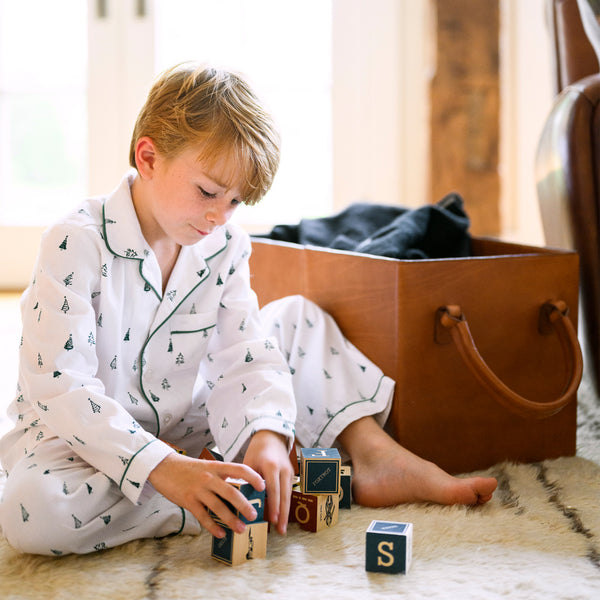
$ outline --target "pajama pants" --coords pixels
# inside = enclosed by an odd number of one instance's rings
[[[139,505],[135,505],[123,495],[112,480],[86,463],[62,439],[54,438],[43,442],[10,470],[0,505],[0,526],[9,543],[18,550],[38,554],[57,555],[93,552],[143,538],[162,537],[181,533],[199,534],[201,527],[191,513],[177,506],[158,493],[151,494]],[[364,416],[374,416],[382,427],[390,411],[394,382],[387,377],[355,347],[346,340],[331,317],[311,302],[298,295],[275,301],[260,310],[269,334],[276,338],[291,370],[297,405],[296,438],[301,447],[333,447],[338,435],[347,425]],[[205,444],[210,445],[213,440],[208,436]]]

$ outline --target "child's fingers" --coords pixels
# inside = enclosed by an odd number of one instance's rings
[[[255,517],[256,513],[253,507],[249,505],[250,511],[246,510],[247,507],[244,506],[247,502],[237,490],[228,485],[227,487],[238,493],[243,499],[235,497],[233,499],[225,498],[223,499],[216,495],[212,495],[207,501],[205,511],[211,510],[216,517],[224,525],[238,533],[242,533],[245,529],[245,525],[232,511],[230,507],[232,504],[236,508],[241,511],[241,507],[235,505],[241,505],[245,509],[243,512],[248,512],[250,515],[253,510]],[[213,517],[207,512],[207,518],[214,522]],[[213,528],[212,523],[206,521],[211,529]],[[229,507],[224,500],[231,503]],[[249,519],[253,518],[244,514]]]
[[[279,519],[278,530],[282,535],[286,533],[288,520],[289,520],[289,513],[291,500],[292,484],[292,478],[289,472],[285,470],[281,471],[280,483],[280,502]]]

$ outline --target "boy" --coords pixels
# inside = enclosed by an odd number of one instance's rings
[[[354,462],[354,498],[364,504],[379,505],[418,500],[471,503],[488,501],[495,486],[495,479],[456,479],[402,449],[380,429],[390,409],[393,383],[342,338],[331,318],[303,298],[286,299],[262,311],[272,335],[268,338],[248,279],[249,236],[228,221],[239,203],[255,204],[269,188],[279,163],[279,139],[272,121],[242,77],[224,71],[187,65],[169,70],[156,81],[136,122],[129,159],[134,169],[108,197],[91,199],[45,233],[33,280],[22,300],[23,331],[17,396],[10,409],[16,427],[0,441],[0,458],[9,475],[0,509],[0,523],[9,542],[22,551],[46,554],[85,553],[137,539],[206,530],[219,537],[225,532],[208,514],[212,510],[231,529],[243,532],[244,524],[226,507],[226,500],[252,520],[255,510],[225,478],[242,478],[269,495],[269,519],[282,534],[286,530],[292,479],[289,452],[296,434],[302,446],[340,444]],[[340,383],[334,398],[315,382],[325,363]],[[196,460],[204,446],[216,442],[225,462]],[[301,349],[308,359],[293,374],[279,349],[297,356]],[[341,350],[333,359],[322,352],[333,344]],[[175,452],[169,443],[185,449],[187,456]]]

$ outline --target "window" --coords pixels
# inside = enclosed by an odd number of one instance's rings
[[[4,225],[45,225],[56,217],[77,198],[82,198],[87,191],[86,157],[86,62],[87,58],[86,5],[78,0],[22,0],[16,1],[0,0],[0,139],[0,222]],[[61,16],[61,34],[47,24],[56,21],[57,14]]]
[[[328,214],[356,200],[417,205],[423,202],[426,179],[426,103],[422,101],[426,80],[424,65],[426,1],[372,0],[306,0],[301,3],[276,0],[27,0],[0,0],[0,253],[13,259],[0,262],[0,288],[21,288],[29,282],[42,228],[89,195],[104,194],[113,189],[128,166],[128,147],[134,120],[155,75],[166,66],[189,59],[212,61],[246,73],[273,112],[283,133],[282,164],[273,188],[257,207],[242,207],[235,218],[251,231],[265,231],[275,224]],[[411,95],[400,93],[409,78]]]

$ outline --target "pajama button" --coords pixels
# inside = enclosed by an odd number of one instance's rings
[[[164,423],[167,424],[172,420],[173,416],[170,414],[166,414],[163,419]]]

